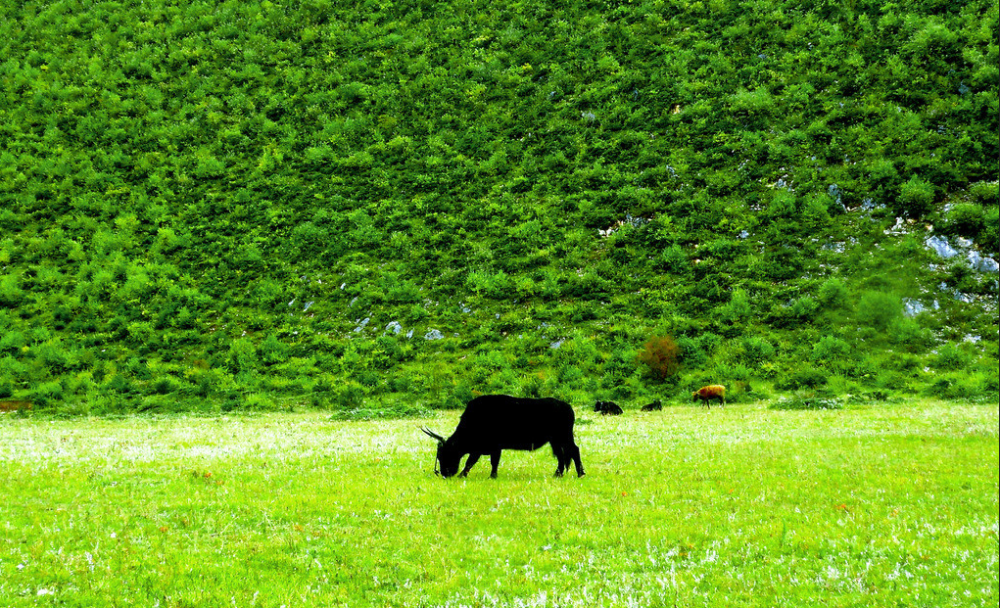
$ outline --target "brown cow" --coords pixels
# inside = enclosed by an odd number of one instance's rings
[[[704,401],[706,406],[710,409],[711,405],[710,404],[711,400],[716,399],[720,400],[723,406],[726,404],[725,395],[725,386],[721,385],[708,385],[692,393],[694,403],[700,400]]]

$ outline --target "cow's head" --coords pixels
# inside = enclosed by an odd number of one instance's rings
[[[458,472],[460,462],[462,455],[442,436],[426,428],[420,428],[424,433],[438,441],[438,445],[436,457],[435,472],[445,478],[453,476]]]

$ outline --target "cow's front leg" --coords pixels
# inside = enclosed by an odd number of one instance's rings
[[[491,453],[491,464],[492,468],[491,473],[491,478],[497,478],[497,473],[498,467],[500,460],[501,454],[501,450],[497,449]]]
[[[482,454],[476,453],[471,453],[468,458],[465,466],[459,475],[461,477],[466,477],[469,472],[473,466],[477,463],[480,458]]]

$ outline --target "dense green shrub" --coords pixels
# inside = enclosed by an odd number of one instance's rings
[[[746,361],[754,365],[759,365],[770,360],[774,356],[775,352],[774,346],[765,338],[758,336],[749,336],[743,339],[742,344]]]
[[[289,347],[273,334],[269,334],[260,345],[259,350],[260,361],[267,365],[273,365],[283,363],[288,360],[289,354]],[[238,363],[238,365],[251,365],[250,360],[245,358],[243,363]]]
[[[829,309],[838,309],[846,307],[850,302],[848,289],[845,283],[839,278],[834,277],[825,281],[820,287],[818,293],[819,302],[825,307]]]
[[[983,217],[983,224],[977,239],[982,246],[995,257],[1000,255],[1000,207],[995,206],[986,210]]]
[[[947,371],[957,371],[962,369],[968,365],[970,361],[970,356],[959,346],[950,342],[942,345],[938,348],[934,360],[934,366],[939,369]]]
[[[891,321],[888,330],[892,343],[901,345],[906,347],[913,352],[919,352],[924,350],[933,343],[933,334],[929,329],[922,327],[916,319],[901,316],[896,318]]]
[[[823,337],[813,345],[811,357],[814,361],[821,361],[825,362],[839,360],[849,355],[851,351],[850,345],[846,342],[837,337],[828,335]]]
[[[897,199],[897,212],[907,217],[914,218],[919,218],[930,212],[935,196],[934,186],[915,175],[901,186]]]
[[[777,400],[770,405],[770,409],[781,410],[838,410],[843,408],[844,404],[842,399],[832,397],[808,396],[797,395],[790,398],[784,397]]]
[[[924,392],[929,395],[940,398],[951,399],[968,399],[973,400],[996,395],[996,381],[989,379],[992,375],[984,374],[965,374],[950,373],[934,377],[926,387]]]
[[[884,331],[888,329],[892,322],[900,317],[903,311],[902,300],[894,294],[877,291],[867,291],[861,295],[858,306],[858,316],[861,322],[879,331]]]
[[[0,399],[8,399],[12,397],[14,393],[14,385],[11,379],[6,377],[0,377]]]
[[[681,246],[675,244],[664,249],[660,255],[662,265],[665,270],[675,274],[683,274],[689,270],[689,262],[688,257]]]
[[[16,276],[12,274],[6,274],[0,277],[0,307],[4,307],[13,308],[21,304],[24,299],[24,292],[20,286]]]
[[[826,384],[828,380],[828,373],[816,368],[806,367],[800,367],[800,368],[788,371],[780,375],[776,378],[774,383],[775,387],[784,390],[796,390],[817,388]]]
[[[240,338],[231,343],[227,357],[227,365],[232,373],[245,375],[256,371],[258,363],[258,355],[257,348],[253,345],[251,341],[245,338]]]
[[[977,238],[985,226],[985,215],[983,207],[977,204],[967,203],[960,203],[954,205],[947,213],[942,231],[949,234],[970,238]]]

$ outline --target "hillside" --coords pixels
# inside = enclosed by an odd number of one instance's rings
[[[330,2],[16,2],[0,0],[0,383],[0,397],[63,413],[256,409],[303,406],[370,409],[456,406],[476,392],[554,395],[582,406],[596,398],[678,401],[705,382],[725,382],[736,400],[796,391],[877,396],[910,392],[954,398],[993,398],[997,395],[998,119],[998,7],[996,1],[850,2],[506,2],[466,1]],[[673,336],[678,367],[659,379],[640,361],[645,343],[658,336]]]

